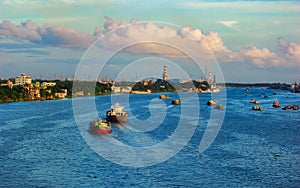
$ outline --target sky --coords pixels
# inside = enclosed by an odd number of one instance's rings
[[[169,77],[185,79],[189,77],[196,79],[203,78],[203,74],[210,72],[216,73],[217,79],[229,82],[300,82],[300,1],[291,1],[267,0],[263,1],[205,0],[175,0],[171,1],[155,0],[150,1],[128,0],[24,0],[0,0],[0,78],[5,79],[15,77],[24,72],[36,78],[53,79],[55,75],[63,78],[76,76],[80,79],[84,79],[107,76],[111,79],[125,80],[142,79],[148,77],[161,77],[164,65],[168,66]]]

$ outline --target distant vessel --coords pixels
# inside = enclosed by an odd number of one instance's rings
[[[249,101],[251,102],[250,103],[260,104],[259,103],[259,101],[253,99]]]
[[[212,106],[218,105],[217,104],[215,100],[210,100],[207,102],[207,105]]]
[[[263,110],[263,108],[257,105],[256,105],[254,106],[253,106],[252,110],[261,111]]]
[[[163,100],[166,100],[170,98],[168,95],[160,95],[160,97],[159,98]]]
[[[95,121],[90,122],[89,129],[88,131],[93,134],[109,134],[111,133],[111,129],[110,122],[106,121],[107,120],[102,120],[101,118]]]
[[[299,107],[295,105],[288,105],[283,108],[281,109],[286,110],[299,110]]]
[[[177,105],[181,104],[182,103],[180,99],[174,99],[173,101],[172,99],[172,104]]]
[[[133,90],[129,93],[134,94],[151,94],[152,93],[151,90],[148,89],[147,91],[135,91]]]
[[[111,106],[111,109],[106,112],[106,117],[108,121],[113,122],[127,122],[127,114],[128,116],[127,112],[124,111],[124,106],[119,105],[119,103],[117,103],[113,106]]]
[[[276,108],[279,108],[280,106],[279,102],[276,100],[274,101],[272,106]]]

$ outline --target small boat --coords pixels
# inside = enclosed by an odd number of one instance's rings
[[[166,100],[170,98],[168,95],[160,95],[159,98],[163,100]]]
[[[207,105],[212,106],[218,105],[217,104],[215,100],[210,100],[207,102]]]
[[[281,109],[286,110],[299,110],[299,107],[295,105],[288,105],[283,108]]]
[[[215,108],[219,110],[224,110],[224,106],[220,104],[217,104]]]
[[[251,102],[249,103],[259,104],[259,101],[253,99],[249,101]]]
[[[111,109],[106,112],[106,119],[111,122],[127,122],[127,119],[128,113],[124,111],[124,106],[119,105],[119,103],[114,104],[116,105],[111,106]]]
[[[254,106],[253,106],[252,110],[261,111],[263,110],[263,108],[257,105],[256,105]]]
[[[276,100],[274,101],[272,106],[276,108],[279,108],[280,106],[279,102]]]
[[[89,132],[93,134],[109,134],[111,133],[111,129],[110,122],[109,122],[105,120],[102,120],[101,118],[95,121],[90,122],[88,133]]]
[[[180,99],[174,99],[173,101],[172,99],[172,104],[177,105],[181,104],[182,103]]]

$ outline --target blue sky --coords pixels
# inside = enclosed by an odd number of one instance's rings
[[[173,29],[159,29],[164,33],[179,33],[178,36],[168,35],[150,39],[155,40],[169,41],[171,36],[180,39],[180,44],[190,44],[186,35],[180,34],[180,28],[189,26],[188,32],[195,33],[197,29],[202,33],[199,40],[206,41],[212,52],[215,56],[222,70],[226,81],[257,82],[287,82],[300,81],[300,3],[296,1],[184,1],[177,0],[173,1],[161,1],[155,0],[146,2],[134,0],[105,0],[101,1],[91,0],[48,0],[5,0],[0,2],[0,78],[6,78],[15,77],[23,71],[37,78],[42,74],[44,78],[51,79],[55,73],[64,77],[73,75],[77,65],[80,61],[88,48],[98,37],[124,26],[121,22],[129,24],[133,18],[139,21],[152,21],[157,27],[165,24],[169,27],[176,25]],[[123,30],[122,36],[116,33],[119,40],[115,41],[107,36],[108,41],[114,41],[115,47],[102,41],[103,50],[111,49],[115,50],[117,44],[120,39],[137,40],[141,31],[135,30],[133,34],[130,28]],[[131,49],[131,55],[136,54],[141,58],[143,53],[148,53],[144,45],[142,49]],[[161,53],[150,51],[153,55],[171,59],[162,53],[170,51],[160,50]],[[175,62],[179,62],[180,58],[170,58]],[[159,35],[159,33],[151,33],[146,31],[148,35]],[[98,25],[102,29],[95,30]],[[130,63],[127,58],[123,62]],[[145,29],[155,28],[155,25]],[[119,57],[117,61],[123,61]],[[194,77],[198,73],[193,73]],[[117,74],[116,70],[113,74]]]

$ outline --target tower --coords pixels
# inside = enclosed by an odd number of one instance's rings
[[[163,81],[164,81],[168,80],[167,67],[168,66],[164,66],[163,77]]]
[[[210,71],[208,74],[207,80],[208,84],[212,84],[213,80],[212,79],[212,73]]]

